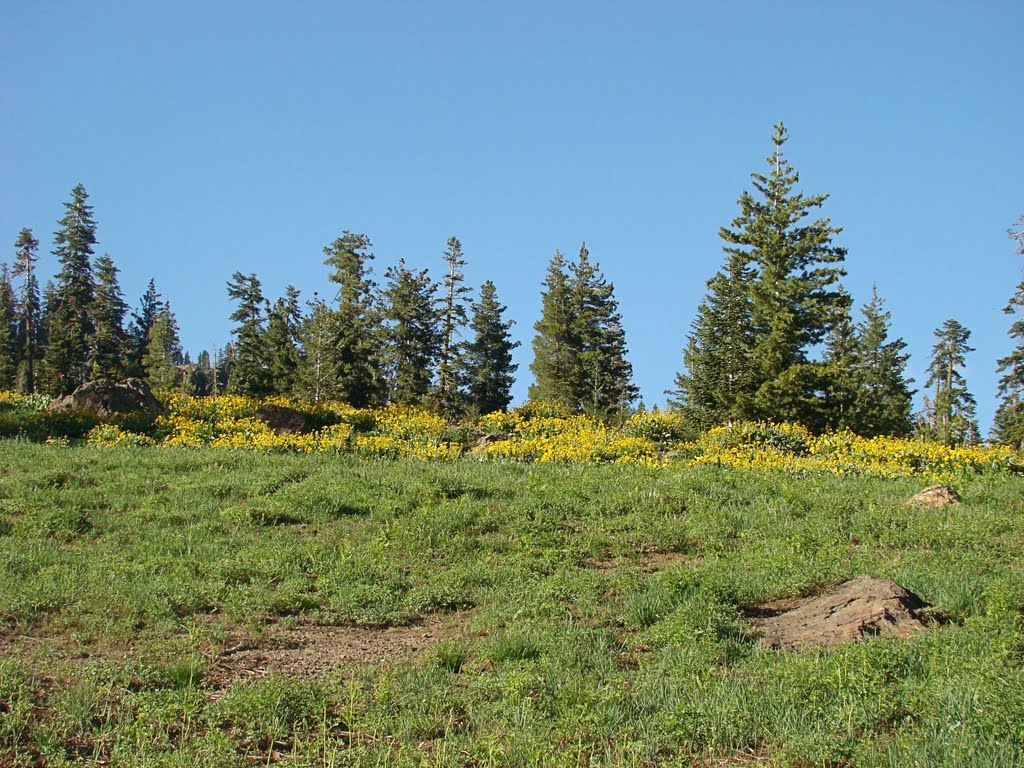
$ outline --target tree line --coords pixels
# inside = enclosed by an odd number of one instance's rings
[[[109,255],[95,256],[96,226],[84,187],[75,186],[53,239],[60,270],[41,292],[36,271],[39,243],[29,228],[18,233],[13,266],[0,266],[0,387],[62,395],[91,378],[144,377],[159,391],[180,390],[194,394],[297,395],[314,400],[339,399],[358,407],[389,404],[425,405],[452,419],[508,408],[514,377],[512,326],[490,280],[474,292],[465,282],[466,259],[456,236],[447,240],[440,280],[402,260],[386,270],[382,287],[373,278],[371,242],[367,235],[346,231],[323,250],[335,296],[301,302],[293,285],[271,302],[256,274],[233,273],[226,289],[234,305],[232,341],[192,359],[181,348],[175,314],[151,281],[131,316],[118,283],[118,269]],[[843,286],[846,250],[832,241],[842,231],[826,218],[811,218],[829,196],[796,192],[799,177],[782,152],[789,135],[781,122],[774,129],[767,171],[751,173],[752,189],[741,192],[737,217],[719,232],[725,257],[693,319],[669,401],[700,431],[732,420],[792,420],[817,431],[848,429],[865,436],[915,434],[949,444],[969,444],[980,440],[973,398],[962,375],[971,332],[952,317],[936,329],[922,410],[913,414],[906,342],[890,336],[891,316],[876,289],[855,317],[852,297]],[[542,284],[542,314],[534,325],[531,400],[545,400],[599,418],[617,418],[634,408],[638,398],[614,288],[583,244],[575,261],[555,251]],[[1024,319],[1015,320],[1008,331],[1018,346],[998,364],[1000,398],[991,438],[1024,446]],[[1024,313],[1024,280],[1004,310],[1012,316]],[[1009,233],[1024,256],[1024,219]]]

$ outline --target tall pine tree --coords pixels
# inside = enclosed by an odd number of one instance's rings
[[[386,377],[388,384],[388,401],[399,404],[422,404],[430,392],[432,371],[442,351],[443,337],[435,301],[436,284],[430,279],[427,270],[413,271],[406,267],[404,260],[400,260],[397,266],[386,270],[387,284],[383,293],[383,314],[386,321],[385,340]],[[457,391],[452,391],[442,402],[448,413],[455,410]],[[450,370],[446,373],[451,384],[455,382],[454,371]]]
[[[573,378],[578,365],[578,344],[575,333],[573,290],[566,272],[565,257],[560,251],[556,251],[549,264],[543,285],[541,318],[533,325],[536,333],[532,343],[534,358],[529,368],[536,379],[529,389],[529,399],[535,401],[550,401],[574,410],[578,407],[573,386]]]
[[[449,238],[444,256],[446,271],[441,283],[442,296],[439,301],[440,343],[437,364],[437,380],[434,398],[438,410],[449,418],[455,415],[459,398],[458,393],[457,369],[460,350],[459,341],[461,330],[466,325],[469,287],[464,284],[464,269],[466,262],[463,255],[460,241],[454,235]]]
[[[336,315],[314,291],[313,300],[307,303],[309,309],[299,329],[300,357],[296,375],[297,392],[304,397],[316,402],[333,396],[335,379],[333,365],[332,344],[335,334]]]
[[[94,299],[91,311],[94,328],[92,364],[90,376],[94,379],[103,378],[122,378],[126,372],[127,337],[124,328],[124,319],[128,310],[117,279],[118,270],[109,255],[105,254],[96,259]]]
[[[961,369],[965,366],[965,355],[975,350],[967,344],[971,332],[955,319],[948,319],[934,333],[936,340],[928,370],[930,374],[925,386],[934,388],[928,412],[919,427],[925,436],[947,445],[972,444],[979,442],[975,399],[969,391]]]
[[[851,313],[847,311],[842,314],[826,337],[823,360],[826,374],[826,387],[823,400],[823,409],[828,427],[833,430],[852,429],[855,418],[855,411],[859,388],[857,373],[859,361],[859,349],[857,331]]]
[[[19,391],[33,393],[36,388],[36,376],[41,354],[40,340],[41,332],[41,310],[38,280],[35,274],[35,265],[38,259],[37,252],[39,243],[30,229],[23,227],[15,244],[16,253],[12,276],[22,278],[22,287],[16,315],[16,340],[19,351],[19,363],[17,376]]]
[[[726,268],[708,284],[710,293],[698,314],[684,354],[688,371],[677,379],[677,400],[702,428],[732,418],[758,418],[800,421],[818,430],[827,427],[830,416],[827,405],[831,383],[827,363],[811,360],[811,353],[849,313],[849,297],[841,286],[845,249],[832,244],[832,237],[840,231],[826,218],[805,222],[813,209],[821,207],[828,196],[794,192],[799,179],[782,152],[789,135],[781,122],[774,127],[773,152],[767,158],[769,173],[751,173],[753,192],[744,191],[739,199],[740,215],[719,231],[727,258]],[[723,364],[716,359],[725,353],[730,360]]]
[[[602,418],[619,414],[625,411],[638,396],[639,391],[632,381],[632,365],[628,362],[625,335],[612,284],[605,279],[598,264],[590,261],[585,242],[581,247],[577,261],[571,267],[571,280],[575,331],[573,335],[578,346],[575,358],[578,366],[572,379],[577,407],[592,416]]]
[[[54,293],[54,305],[49,316],[48,342],[45,359],[50,391],[54,394],[67,394],[87,380],[90,373],[94,327],[91,312],[94,296],[94,289],[91,259],[96,241],[96,226],[84,187],[80,184],[73,187],[71,200],[65,204],[66,213],[59,222],[60,228],[55,234],[55,254],[61,264]]]
[[[140,299],[138,311],[132,313],[132,318],[127,329],[128,345],[126,356],[127,369],[130,376],[145,377],[145,371],[143,363],[149,338],[149,331],[155,321],[156,317],[163,305],[162,297],[155,287],[155,281],[151,278],[148,283],[146,291]]]
[[[296,373],[300,360],[300,352],[298,347],[299,331],[302,319],[299,304],[299,291],[290,285],[285,288],[285,295],[277,300],[268,313],[267,326],[264,336],[264,346],[266,350],[269,386],[270,391],[276,394],[294,394],[296,386]]]
[[[164,394],[179,390],[182,384],[182,373],[179,367],[183,362],[177,322],[169,303],[161,303],[150,325],[143,364],[147,381],[154,390]]]
[[[998,442],[1024,449],[1024,316],[1024,281],[1022,279],[1003,311],[1010,316],[1017,316],[1009,330],[1009,335],[1016,343],[1016,347],[1006,356],[997,360],[997,373],[1004,374],[999,378],[998,389],[1001,400],[995,414],[992,436]],[[1011,229],[1008,233],[1015,242],[1019,254],[1024,256],[1024,215],[1017,223],[1019,229]]]
[[[14,388],[16,379],[18,356],[18,350],[16,342],[16,300],[7,263],[0,265],[0,390],[9,390]]]
[[[503,315],[507,308],[498,302],[494,282],[486,281],[481,288],[479,301],[472,304],[470,326],[473,336],[466,344],[461,361],[461,378],[464,383],[468,410],[476,416],[506,409],[512,400],[511,389],[518,366],[512,362],[512,350],[519,346],[519,342],[511,340],[510,331],[514,321],[504,321]]]
[[[534,327],[537,332],[533,342],[534,358],[531,368],[535,376],[535,384],[530,387],[530,399],[554,401],[574,411],[582,411],[599,418],[620,414],[637,398],[638,390],[632,382],[632,368],[626,357],[627,352],[624,332],[612,284],[607,282],[598,265],[590,261],[585,242],[575,262],[566,267],[564,257],[557,251],[549,266],[542,298],[542,316]]]
[[[905,353],[906,345],[902,338],[889,340],[891,314],[884,307],[884,302],[873,285],[871,301],[862,307],[863,320],[857,325],[856,346],[856,364],[854,378],[857,388],[849,425],[857,434],[868,437],[881,435],[906,436],[912,431],[911,403],[913,394],[906,372],[909,354]]]
[[[235,359],[228,388],[231,393],[253,396],[262,396],[270,393],[270,385],[263,314],[265,302],[260,281],[255,274],[244,274],[236,270],[227,285],[228,296],[238,304],[230,319],[237,324],[231,332],[234,339]]]
[[[757,380],[752,357],[755,336],[752,321],[752,305],[750,287],[753,276],[749,258],[744,252],[734,251],[729,254],[724,269],[707,281],[708,294],[698,308],[683,355],[686,372],[676,374],[674,390],[668,393],[670,406],[681,410],[689,422],[702,431],[731,420],[750,418]]]
[[[367,236],[347,231],[324,249],[326,265],[331,268],[329,279],[338,285],[337,308],[333,310],[329,325],[331,337],[325,347],[325,395],[346,402],[355,407],[365,407],[380,402],[383,388],[381,356],[381,330],[379,309],[376,299],[376,286],[371,277],[373,255],[369,250],[371,243]]]

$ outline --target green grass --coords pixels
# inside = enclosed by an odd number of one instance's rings
[[[1024,484],[1012,477],[977,476],[958,487],[965,503],[949,509],[919,509],[903,503],[921,485],[912,481],[767,475],[708,468],[692,470],[373,461],[195,450],[55,448],[19,442],[0,443],[0,765],[240,766],[257,764],[318,765],[576,766],[766,764],[802,766],[1024,766]],[[947,614],[951,621],[908,641],[877,639],[833,650],[767,651],[754,644],[742,616],[747,605],[798,595],[859,573],[895,579]],[[389,664],[347,665],[313,679],[276,674],[222,684],[213,666],[218,654],[241,637],[256,645],[278,624],[394,626],[448,613],[457,627],[440,645]]]

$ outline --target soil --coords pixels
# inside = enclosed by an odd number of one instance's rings
[[[654,573],[664,570],[677,563],[689,563],[695,560],[694,556],[679,552],[651,552],[643,554],[636,566],[641,573]],[[585,558],[579,562],[579,567],[590,570],[603,571],[611,571],[628,563],[615,559]]]
[[[458,624],[449,617],[426,617],[416,625],[381,628],[305,625],[275,631],[258,645],[240,644],[228,648],[219,654],[208,672],[208,678],[216,686],[225,685],[235,680],[262,677],[272,671],[293,676],[310,677],[321,675],[336,668],[360,664],[391,664],[423,653],[457,633]]]
[[[928,606],[917,596],[892,581],[862,576],[838,585],[820,594],[799,600],[781,601],[749,609],[751,623],[762,645],[771,648],[796,649],[804,645],[835,646],[874,636],[908,637],[925,629],[928,621],[921,611]]]
[[[33,628],[32,634],[26,634],[7,628],[0,632],[0,659],[8,658],[39,661],[45,661],[49,666],[49,671],[57,677],[70,672],[98,659],[117,661],[124,661],[137,656],[137,649],[127,643],[90,643],[84,642],[67,629],[48,627]]]

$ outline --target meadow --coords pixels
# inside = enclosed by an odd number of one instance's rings
[[[696,460],[710,451],[672,444],[650,461],[524,461],[478,452],[431,462],[394,450],[377,456],[351,449],[327,451],[215,449],[167,445],[167,431],[144,440],[4,440],[0,449],[0,765],[240,766],[244,765],[549,766],[1024,766],[1024,489],[1006,459],[946,472],[964,502],[936,509],[906,504],[934,470],[914,459],[919,472],[824,471],[794,462],[784,467],[748,460],[766,448],[737,461]],[[933,605],[933,628],[905,640],[876,638],[832,649],[770,650],[759,645],[747,619],[758,604],[806,594],[860,573],[893,579]],[[773,430],[768,453],[794,456]],[[719,435],[722,452],[743,447]]]

